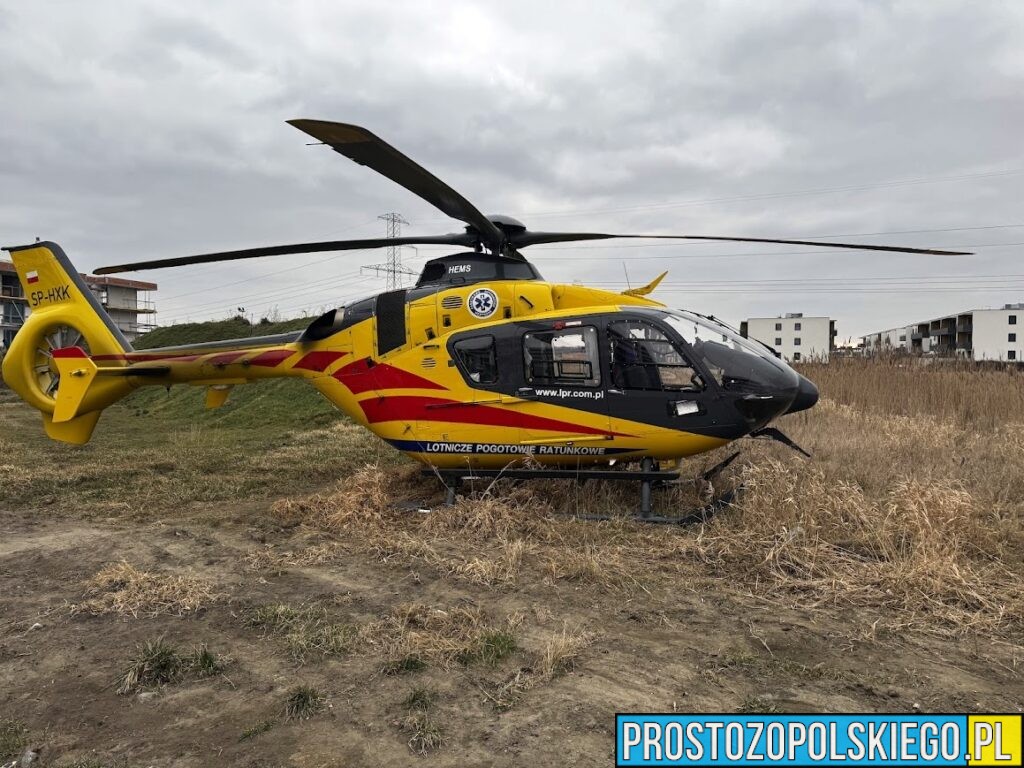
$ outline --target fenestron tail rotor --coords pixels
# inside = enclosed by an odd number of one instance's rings
[[[415,194],[447,215],[465,223],[465,232],[431,236],[418,236],[313,242],[280,245],[143,261],[105,267],[95,270],[100,275],[188,265],[285,255],[378,248],[399,245],[448,245],[484,250],[514,260],[525,261],[519,250],[533,245],[614,239],[686,240],[778,244],[927,255],[953,256],[972,255],[968,252],[915,247],[778,238],[684,234],[626,234],[571,232],[532,232],[516,220],[505,216],[485,216],[462,195],[411,159],[366,129],[355,125],[316,120],[298,119],[287,122],[345,156],[377,172]]]
[[[60,374],[53,355],[54,350],[78,347],[89,355],[89,345],[80,331],[68,325],[58,325],[48,329],[37,339],[33,367],[33,373],[36,384],[44,397],[51,400],[55,399],[60,383]]]

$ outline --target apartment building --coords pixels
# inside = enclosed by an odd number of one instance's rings
[[[995,361],[1020,362],[1024,359],[1024,303],[1014,303],[995,309],[972,309],[863,336],[865,354],[907,353],[949,358],[960,358],[978,361]]]
[[[806,317],[801,313],[790,313],[783,316],[767,318],[749,318],[741,323],[741,335],[755,339],[773,348],[788,362],[812,361],[827,362],[834,345],[836,334],[835,321],[828,317]]]

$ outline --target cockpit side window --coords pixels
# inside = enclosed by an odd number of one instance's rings
[[[600,367],[597,329],[592,326],[576,326],[558,330],[527,333],[523,338],[524,365],[527,381],[531,383],[560,384],[595,387],[600,384]]]
[[[499,379],[496,344],[493,336],[488,335],[468,338],[457,341],[453,344],[453,349],[463,371],[472,383],[485,384],[492,384],[497,383]]]
[[[680,348],[655,326],[639,320],[611,322],[608,327],[612,381],[615,387],[625,389],[687,391],[698,391],[704,388],[699,376]]]

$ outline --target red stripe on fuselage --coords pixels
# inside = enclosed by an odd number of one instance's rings
[[[203,362],[217,366],[227,365],[235,362],[245,355],[246,351],[236,351],[218,354]]]
[[[363,400],[359,402],[370,423],[399,420],[404,421],[427,421],[477,424],[483,426],[498,426],[572,433],[629,436],[604,429],[522,413],[513,409],[466,403],[439,398],[412,396],[388,396]]]
[[[337,371],[332,375],[355,395],[369,391],[393,389],[425,389],[446,390],[444,386],[399,368],[384,364],[370,365],[369,359],[363,359],[352,362]]]
[[[308,353],[298,362],[292,367],[298,369],[302,369],[320,372],[324,371],[332,364],[348,354],[347,352],[321,351],[314,351]]]
[[[249,361],[250,365],[264,367],[275,367],[293,355],[293,351],[282,349],[265,351]]]

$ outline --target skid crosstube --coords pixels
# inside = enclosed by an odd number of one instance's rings
[[[681,480],[679,471],[655,469],[655,461],[649,458],[642,459],[639,471],[620,470],[533,468],[475,469],[425,468],[421,473],[437,477],[446,488],[446,505],[454,504],[458,490],[463,482],[472,482],[477,480],[516,479],[563,479],[580,481],[593,480],[603,480],[615,482],[640,482],[640,511],[632,517],[635,521],[665,524],[686,524],[704,521],[720,509],[732,502],[736,495],[736,491],[730,491],[704,507],[681,516],[653,516],[651,495],[653,487],[685,483],[708,482],[726,468],[740,455],[736,451],[697,478]],[[595,515],[589,516],[573,515],[579,519],[599,521],[613,519],[609,516]]]

